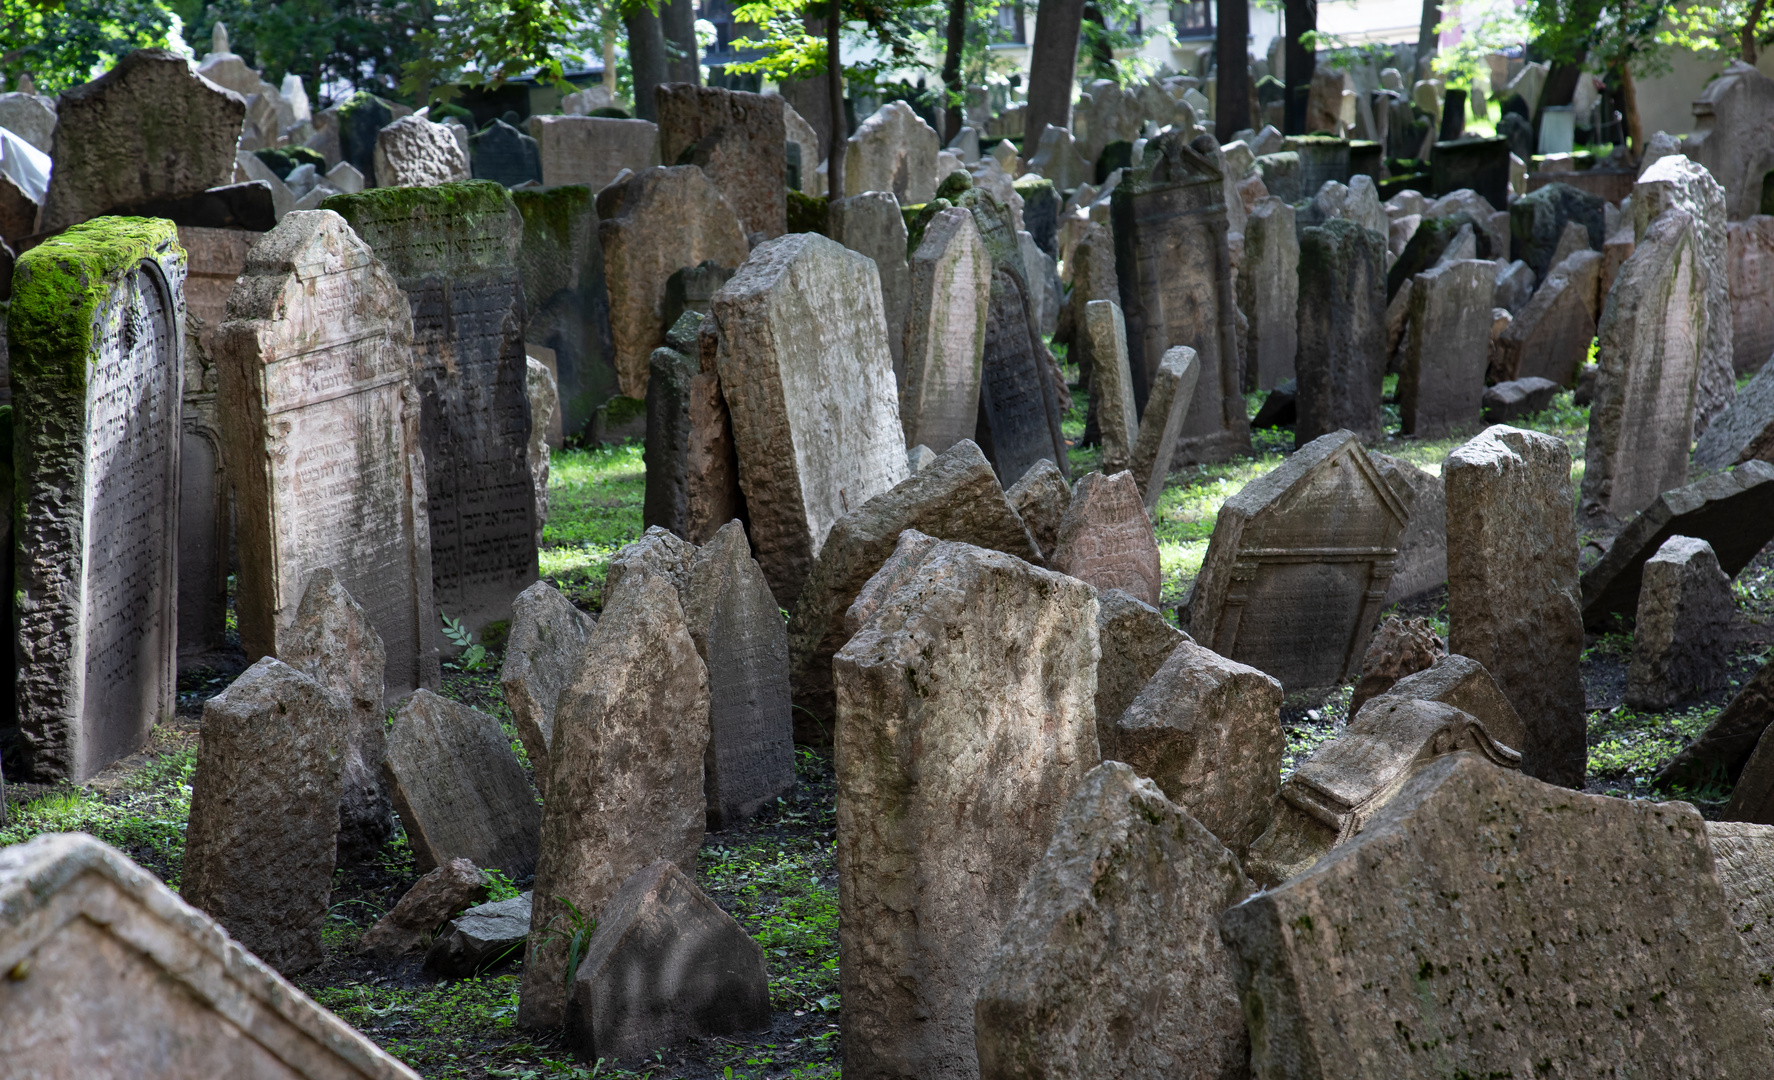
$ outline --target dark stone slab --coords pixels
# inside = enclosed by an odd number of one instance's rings
[[[173,198],[157,198],[111,208],[106,216],[123,216],[165,218],[180,226],[190,227],[239,229],[260,232],[271,230],[277,223],[270,184],[261,180],[212,188],[196,194]]]
[[[643,527],[659,526],[687,539],[687,473],[690,438],[689,392],[691,379],[699,372],[698,362],[674,348],[663,347],[655,349],[650,359],[647,389],[647,428],[643,457],[646,468],[646,483],[643,507]],[[685,318],[700,319],[692,311]]]
[[[525,297],[525,342],[554,350],[562,434],[569,437],[582,433],[599,408],[618,393],[609,305],[593,190],[586,186],[572,185],[510,192],[524,222],[519,262]]]
[[[1483,398],[1483,412],[1486,423],[1512,423],[1521,417],[1542,411],[1547,408],[1560,389],[1559,384],[1547,379],[1531,376],[1526,378],[1499,383],[1486,389]]]
[[[1577,221],[1589,232],[1589,247],[1601,251],[1606,238],[1604,202],[1600,197],[1565,183],[1552,183],[1531,192],[1509,204],[1511,237],[1510,258],[1526,261],[1538,278],[1543,279],[1552,268],[1551,261],[1568,222]]]
[[[474,179],[489,180],[511,187],[528,182],[542,183],[541,157],[537,141],[502,120],[495,120],[469,138],[472,173]]]
[[[1431,160],[1432,191],[1437,197],[1464,188],[1471,189],[1484,198],[1494,207],[1508,206],[1510,145],[1506,138],[1458,138],[1436,143]]]
[[[1385,280],[1386,237],[1347,219],[1338,218],[1301,230],[1298,324],[1296,448],[1338,429],[1348,429],[1369,442],[1382,436],[1382,383],[1386,373]]]

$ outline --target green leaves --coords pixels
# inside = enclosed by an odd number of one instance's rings
[[[562,58],[577,58],[577,27],[585,19],[575,6],[562,0],[453,0],[442,7],[429,26],[415,37],[418,55],[404,65],[400,89],[418,102],[445,101],[457,96],[459,85],[492,90],[512,79],[525,76],[569,90],[563,71]]]

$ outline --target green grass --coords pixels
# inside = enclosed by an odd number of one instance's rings
[[[630,441],[617,446],[552,451],[550,456],[549,513],[539,557],[541,575],[574,602],[595,609],[601,607],[603,586],[609,562],[619,549],[643,535],[642,514],[645,491],[645,469],[640,442]]]
[[[65,786],[11,809],[7,826],[0,828],[0,846],[21,843],[45,832],[86,832],[123,851],[159,875],[175,892],[179,886],[196,755],[195,743],[151,758],[130,780],[122,792],[107,796],[85,789]]]

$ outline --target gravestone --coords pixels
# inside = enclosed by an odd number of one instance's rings
[[[755,554],[780,605],[792,606],[834,523],[852,508],[885,491],[908,474],[876,269],[871,261],[818,234],[791,234],[760,246],[714,299],[711,313],[719,333],[715,364],[732,423],[741,489],[745,496]]]
[[[1428,667],[1400,678],[1381,696],[1393,699],[1438,702],[1462,711],[1478,722],[1493,740],[1519,754],[1516,748],[1526,740],[1526,730],[1519,715],[1485,668],[1470,658],[1456,654],[1447,654],[1438,658]]]
[[[1400,459],[1377,453],[1370,453],[1369,458],[1409,512],[1409,520],[1398,542],[1399,553],[1386,595],[1386,603],[1391,604],[1414,597],[1444,584],[1446,580],[1446,501],[1441,478]]]
[[[1052,182],[1056,188],[1069,191],[1093,180],[1095,174],[1091,164],[1081,154],[1071,131],[1064,127],[1048,124],[1038,138],[1034,153],[1028,158],[1027,168]]]
[[[897,203],[887,192],[870,191],[862,194],[830,202],[828,210],[828,235],[847,248],[874,260],[879,274],[884,312],[887,323],[887,338],[895,372],[902,384],[906,381],[905,340],[911,306],[912,284],[907,259],[907,235],[905,219]]]
[[[1654,783],[1664,791],[1676,786],[1696,788],[1711,784],[1737,784],[1745,767],[1774,716],[1774,666],[1764,662],[1733,696],[1697,739],[1678,753],[1658,773]]]
[[[696,556],[697,547],[658,527],[650,527],[642,537],[619,550],[611,561],[604,589],[605,598],[613,596],[620,582],[631,573],[645,572],[665,577],[681,594],[688,586],[690,568]]]
[[[663,346],[654,350],[649,362],[649,374],[646,393],[647,424],[643,455],[646,482],[642,519],[644,527],[662,527],[681,536],[687,534],[687,452],[691,438],[689,404],[691,380],[700,372],[698,362],[676,348]],[[681,321],[701,321],[696,312],[686,312]]]
[[[419,878],[387,913],[381,916],[362,936],[355,951],[359,955],[371,955],[386,959],[424,952],[433,932],[458,913],[485,900],[492,884],[491,880],[469,860],[458,858],[435,868]]]
[[[1255,388],[1266,391],[1295,377],[1295,360],[1298,349],[1299,246],[1294,207],[1271,195],[1257,200],[1246,220],[1244,255],[1238,271],[1237,297],[1250,325],[1246,336],[1245,363],[1255,368]]]
[[[1661,493],[1687,483],[1707,317],[1704,274],[1690,215],[1677,208],[1659,216],[1644,233],[1610,293],[1598,334],[1598,374],[1586,448],[1580,514],[1593,521],[1623,521],[1652,503]]]
[[[1765,728],[1736,778],[1730,801],[1720,816],[1726,820],[1774,825],[1774,740],[1768,739]],[[1766,716],[1766,686],[1764,682],[1760,703]],[[1718,781],[1710,775],[1699,782],[1707,785]]]
[[[1508,206],[1510,191],[1509,183],[1510,143],[1506,137],[1493,138],[1460,138],[1435,142],[1430,161],[1430,187],[1436,193],[1446,193],[1461,189],[1470,189],[1486,199],[1494,207]]]
[[[632,873],[663,859],[693,869],[705,830],[704,756],[710,745],[710,686],[707,672],[686,624],[678,589],[665,574],[640,568],[610,585],[607,604],[585,651],[598,662],[581,665],[559,700],[551,749],[553,776],[541,826],[541,855],[536,874],[531,945],[524,964],[517,1024],[530,1028],[559,1026],[566,1014],[567,940],[544,932],[569,924],[565,897],[588,919],[602,918],[606,905]]]
[[[337,213],[321,210],[294,212],[252,247],[218,339],[221,414],[227,459],[241,463],[233,472],[239,566],[235,605],[241,644],[249,658],[285,654],[284,637],[315,571],[329,567],[367,616],[386,652],[386,689],[391,699],[439,682],[431,545],[436,526],[428,529],[422,403],[414,384],[413,314],[393,274]]]
[[[1769,138],[1767,120],[1774,107],[1774,82],[1752,64],[1736,59],[1706,85],[1692,105],[1695,131],[1682,141],[1680,152],[1706,168],[1725,189],[1729,219],[1736,221],[1764,211],[1766,175],[1774,166],[1774,141]]]
[[[847,886],[840,894],[840,948],[851,960],[840,967],[846,1077],[973,1076],[975,1072],[974,1003],[1000,936],[1015,914],[1018,893],[1045,851],[1067,799],[1099,758],[1093,727],[1097,601],[1089,585],[1002,554],[946,541],[929,547],[914,574],[882,602],[834,659],[839,704],[837,770],[838,869]],[[990,770],[969,763],[992,760]]]
[[[786,233],[786,148],[785,104],[781,97],[676,82],[660,85],[654,90],[658,116],[660,161],[676,165],[697,165],[731,205],[746,235],[762,232],[767,240]]]
[[[1112,300],[1094,300],[1087,304],[1082,332],[1089,340],[1092,359],[1092,391],[1099,424],[1102,471],[1109,476],[1131,467],[1139,423],[1128,361],[1124,319],[1119,305]]]
[[[1179,644],[1190,639],[1155,608],[1120,589],[1099,590],[1098,631],[1101,653],[1097,669],[1096,713],[1099,742],[1107,752],[1112,753],[1113,726]]]
[[[1098,723],[1105,754],[1125,762],[1154,783],[1240,857],[1271,823],[1285,742],[1280,722],[1283,691],[1280,681],[1189,641],[1178,644],[1139,694],[1117,719]]]
[[[971,213],[962,208],[942,210],[924,227],[923,238],[909,264],[909,294],[900,395],[901,420],[907,446],[923,445],[938,453],[973,435],[977,425],[981,372],[991,280],[991,265]]]
[[[461,978],[482,973],[506,960],[521,957],[529,932],[533,906],[531,893],[526,892],[516,897],[470,908],[447,923],[438,931],[425,955],[424,970],[429,974],[447,978]]]
[[[1774,460],[1774,364],[1766,364],[1737,393],[1735,400],[1708,425],[1704,433],[1696,440],[1692,464],[1703,469],[1729,468],[1751,460]]]
[[[1173,131],[1146,144],[1142,165],[1113,191],[1111,206],[1118,277],[1136,399],[1143,412],[1155,370],[1167,349],[1180,345],[1195,348],[1201,372],[1175,451],[1175,464],[1220,460],[1249,449],[1249,422],[1243,399],[1237,344],[1235,285],[1227,246],[1223,175],[1210,158]]]
[[[720,267],[738,268],[750,252],[734,209],[701,171],[692,166],[647,169],[600,190],[597,199],[597,216],[608,290],[615,366],[622,395],[645,399],[648,356],[662,343],[666,328],[664,305],[667,279],[677,270],[711,260]]]
[[[315,124],[325,131],[328,112],[333,113],[332,122],[336,132],[339,159],[351,165],[365,178],[375,178],[374,154],[379,132],[396,118],[395,106],[366,91],[358,91],[342,103],[317,115]]]
[[[1731,286],[1726,277],[1728,266],[1728,244],[1725,218],[1726,192],[1705,168],[1676,153],[1657,160],[1640,174],[1631,199],[1635,240],[1642,245],[1652,222],[1667,210],[1680,208],[1690,216],[1689,232],[1693,243],[1696,279],[1704,297],[1705,316],[1694,405],[1696,433],[1704,430],[1710,420],[1733,401],[1735,375]]]
[[[1199,1078],[1242,1075],[1249,1065],[1249,1038],[1234,981],[1231,954],[1217,935],[1216,917],[1255,890],[1234,856],[1187,812],[1122,763],[1107,760],[1086,775],[1056,824],[1053,842],[1022,890],[1017,909],[990,960],[975,1007],[975,1039],[980,1080],[1023,1077],[1164,1076]]]
[[[597,620],[579,610],[547,581],[537,581],[516,598],[500,674],[500,684],[524,749],[535,771],[537,787],[546,794],[550,774],[550,751],[556,711],[561,696],[577,673]]]
[[[183,57],[162,48],[131,51],[99,78],[65,91],[57,101],[53,162],[37,231],[51,232],[148,199],[187,196],[231,182],[235,172],[235,149],[246,112],[243,98],[196,75]]]
[[[747,820],[796,785],[788,640],[780,610],[749,548],[742,523],[731,520],[695,555],[681,599],[689,631],[708,672],[710,736],[704,766],[708,829],[719,831]]]
[[[696,266],[680,268],[667,277],[665,288],[664,310],[667,344],[671,344],[673,330],[684,316],[693,312],[705,314],[710,310],[713,296],[734,275],[735,269],[721,266],[712,260],[706,260]],[[693,327],[687,336],[688,349],[684,341],[672,346],[691,353],[699,351],[694,346],[698,331]]]
[[[150,1069],[166,1076],[293,1077],[346,1076],[382,1080],[417,1080],[417,1075],[365,1036],[299,991],[202,912],[182,901],[152,873],[89,834],[47,834],[0,851],[0,961],[19,976],[0,983],[0,1005],[9,1017],[30,1019],[0,1026],[0,1057],[15,1076],[139,1076]]]
[[[1013,180],[1013,190],[1023,201],[1023,224],[1040,250],[1051,259],[1057,259],[1059,255],[1057,231],[1063,198],[1053,181],[1037,176],[1025,174]]]
[[[413,360],[419,394],[420,438],[424,454],[434,600],[437,608],[475,630],[509,616],[512,599],[537,578],[535,497],[528,462],[530,427],[523,331],[525,308],[518,263],[523,221],[507,191],[488,181],[421,189],[379,189],[328,198],[322,208],[338,212],[386,266],[406,294],[413,321]]]
[[[716,346],[713,320],[705,318],[706,335],[698,334],[701,369],[690,381],[688,406],[690,438],[686,453],[686,537],[693,542],[705,542],[728,520],[748,518],[739,484],[737,458],[730,417],[713,363]]]
[[[1704,540],[1674,535],[1643,566],[1631,662],[1627,672],[1625,699],[1630,708],[1660,710],[1726,685],[1736,604],[1729,580],[1720,569],[1716,555]]]
[[[1489,377],[1500,382],[1532,377],[1543,378],[1565,387],[1574,385],[1578,369],[1586,361],[1596,334],[1596,319],[1606,294],[1599,289],[1599,278],[1604,257],[1586,249],[1564,259],[1547,276],[1524,307],[1517,311],[1496,342]]]
[[[870,191],[891,192],[902,206],[925,204],[933,197],[937,180],[936,159],[941,140],[905,101],[890,101],[862,122],[849,138],[845,159],[845,197]]]
[[[1413,280],[1405,356],[1398,386],[1403,432],[1422,438],[1435,438],[1479,427],[1490,349],[1495,263],[1473,259],[1447,263],[1420,274]]]
[[[1375,628],[1362,663],[1361,675],[1352,692],[1347,715],[1355,717],[1367,700],[1385,693],[1403,678],[1427,669],[1446,654],[1445,645],[1427,618],[1411,618],[1389,615]]]
[[[1054,547],[1047,562],[1051,568],[1102,589],[1117,588],[1154,607],[1161,601],[1162,573],[1154,531],[1139,488],[1129,471],[1107,476],[1095,471],[1080,479],[1073,489],[1071,501],[1056,533]]]
[[[532,423],[527,445],[527,462],[531,474],[535,505],[535,543],[541,548],[548,515],[548,487],[550,467],[549,446],[550,431],[558,407],[559,393],[555,378],[544,362],[529,354],[526,348],[526,392]]]
[[[528,134],[537,141],[543,184],[548,187],[564,185],[587,185],[594,194],[617,179],[624,170],[640,173],[660,164],[657,126],[649,120],[569,115],[554,116],[532,115],[528,121]]]
[[[1449,650],[1479,662],[1492,676],[1524,722],[1526,735],[1519,749],[1526,773],[1548,782],[1578,787],[1587,773],[1585,695],[1578,664],[1584,644],[1578,593],[1576,526],[1571,512],[1570,452],[1561,439],[1498,424],[1452,451],[1442,468],[1447,503]]]
[[[1301,229],[1299,270],[1296,447],[1300,448],[1328,433],[1346,428],[1367,441],[1377,440],[1382,433],[1381,390],[1387,362],[1385,323],[1386,242],[1383,236],[1345,219],[1330,219],[1323,225]]]
[[[1496,279],[1495,305],[1518,316],[1524,309],[1536,289],[1536,280],[1532,270],[1524,261],[1516,260],[1504,266],[1499,260],[1500,267]],[[1598,290],[1598,296],[1605,296],[1606,288]]]
[[[1166,350],[1152,383],[1144,414],[1141,418],[1130,469],[1141,489],[1146,507],[1151,510],[1162,493],[1172,458],[1200,370],[1199,360],[1194,350],[1184,345]]]
[[[1760,1011],[1767,1004],[1729,924],[1702,818],[1690,805],[1645,803],[1558,790],[1470,753],[1458,753],[1428,763],[1354,840],[1303,875],[1224,913],[1219,928],[1238,960],[1238,979],[1247,1010],[1265,1020],[1253,1037],[1253,1056],[1275,1075],[1409,1075],[1420,1069],[1421,1053],[1432,1052],[1449,1074],[1561,1074],[1631,1066],[1655,1075],[1760,1076],[1774,1068]],[[1595,1002],[1597,1007],[1572,1009],[1572,1000]]]
[[[1725,895],[1727,922],[1737,929],[1751,971],[1757,979],[1774,974],[1774,938],[1769,935],[1774,922],[1774,898],[1769,884],[1774,875],[1774,827],[1734,821],[1707,821],[1706,830],[1714,858],[1714,867]],[[1764,1008],[1761,1015],[1765,1024],[1774,1035],[1774,1009]]]
[[[1575,221],[1588,231],[1590,248],[1600,251],[1606,238],[1605,201],[1598,196],[1561,182],[1552,182],[1509,203],[1510,225],[1510,258],[1524,260],[1542,281],[1553,268],[1552,259],[1568,223]]]
[[[1046,557],[1054,553],[1059,527],[1071,502],[1071,487],[1051,460],[1040,460],[1005,492],[1006,497],[1028,528]]]
[[[57,121],[56,102],[52,99],[41,95],[16,90],[0,94],[0,127],[12,132],[36,149],[46,154],[51,153],[53,148],[53,131]]]
[[[465,181],[471,179],[467,152],[457,141],[449,126],[432,122],[415,114],[399,118],[380,130],[376,136],[373,165],[376,182],[379,187],[423,187]]]
[[[1071,286],[1055,337],[1056,342],[1070,345],[1069,359],[1078,365],[1082,380],[1091,370],[1090,341],[1083,332],[1087,303],[1099,300],[1112,300],[1119,303],[1121,299],[1114,261],[1113,234],[1106,222],[1090,222],[1084,225],[1066,260]]]
[[[1737,374],[1759,371],[1774,354],[1774,216],[1758,214],[1745,221],[1728,223],[1726,277],[1729,287],[1731,306],[1733,364]]]
[[[530,182],[541,184],[543,179],[539,148],[536,140],[501,119],[495,119],[480,131],[468,137],[473,179],[489,180],[511,187]]]
[[[349,737],[345,699],[290,666],[266,656],[204,705],[202,734],[193,778],[181,884],[182,898],[217,920],[245,947],[280,972],[294,975],[323,961],[322,928],[328,914],[340,818],[341,772]]]
[[[1197,641],[1229,659],[1254,667],[1278,679],[1289,692],[1350,682],[1358,675],[1371,629],[1378,621],[1409,512],[1351,433],[1344,431],[1321,437],[1287,458],[1279,468],[1248,484],[1222,506],[1189,605],[1189,631]]]
[[[151,727],[176,709],[176,567],[180,413],[186,328],[182,293],[186,262],[171,221],[106,217],[74,227],[20,255],[14,271],[7,334],[15,425],[15,616],[19,741],[26,772],[37,779],[80,782],[145,745]]]
[[[422,873],[456,858],[466,858],[479,867],[499,869],[515,880],[527,877],[537,866],[541,813],[526,777],[495,717],[422,689],[413,693],[396,713],[387,735],[384,777],[414,854],[416,869]]]

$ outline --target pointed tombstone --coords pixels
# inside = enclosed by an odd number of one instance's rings
[[[1100,589],[1118,588],[1156,608],[1162,590],[1162,571],[1153,528],[1138,487],[1129,471],[1107,476],[1095,471],[1079,480],[1056,534],[1054,550],[1048,561],[1051,568],[1087,582]]]
[[[1096,300],[1087,303],[1083,333],[1089,338],[1092,360],[1092,385],[1101,436],[1102,470],[1111,475],[1129,469],[1138,433],[1138,420],[1130,371],[1128,366],[1124,318],[1118,304],[1111,300]]]
[[[184,900],[218,920],[240,943],[280,972],[293,974],[317,965],[325,956],[320,934],[328,912],[340,820],[341,771],[349,739],[347,705],[340,696],[283,662],[266,656],[204,706],[203,729],[194,776],[181,889]]]
[[[514,190],[511,195],[525,223],[518,258],[525,299],[525,344],[550,349],[554,354],[552,370],[559,388],[559,431],[569,436],[582,432],[598,407],[619,391],[610,338],[610,313],[594,188],[574,185],[545,189]]]
[[[439,682],[432,563],[420,397],[414,385],[413,322],[406,297],[386,268],[337,213],[323,210],[292,213],[252,248],[219,339],[220,410],[228,460],[240,463],[233,471],[240,565],[235,607],[247,656],[286,655],[288,629],[316,573],[329,567],[339,586],[360,603],[385,653],[386,669],[375,681],[395,698]]]
[[[909,262],[910,300],[906,326],[900,413],[908,446],[924,445],[939,453],[963,439],[971,439],[977,426],[982,363],[992,267],[971,214],[963,208],[942,210],[925,227],[922,240]]]
[[[1301,231],[1297,377],[1299,417],[1295,429],[1295,446],[1300,447],[1325,434],[1346,428],[1365,440],[1375,441],[1382,433],[1381,386],[1385,373],[1385,237],[1340,217]]]
[[[1441,656],[1429,667],[1401,678],[1379,696],[1400,700],[1438,701],[1471,715],[1497,743],[1516,751],[1526,738],[1526,731],[1520,717],[1485,668],[1472,659],[1456,654]]]
[[[566,965],[571,925],[563,897],[588,919],[601,919],[610,900],[632,873],[665,858],[682,869],[693,868],[706,828],[704,757],[710,742],[710,685],[672,582],[661,573],[636,568],[612,586],[606,607],[585,651],[598,662],[582,664],[558,703],[551,751],[552,777],[542,823],[541,856],[536,868],[530,946],[524,965],[517,1023],[528,1029],[559,1026],[567,1014]]]
[[[611,560],[604,589],[606,599],[614,596],[621,581],[631,573],[649,573],[662,576],[681,593],[688,585],[689,575],[698,547],[658,527],[649,527],[640,539],[624,546]]]
[[[1167,480],[1171,461],[1200,370],[1199,360],[1194,350],[1186,346],[1179,346],[1166,351],[1152,382],[1145,413],[1140,420],[1131,463],[1131,470],[1142,491],[1144,504],[1149,510],[1157,503]]]
[[[0,1026],[0,1056],[11,1075],[88,1077],[136,1075],[263,1077],[361,1077],[373,1080],[416,1080],[417,1075],[345,1022],[315,1003],[201,911],[189,905],[121,852],[85,834],[47,834],[0,852],[0,960],[15,976],[0,986],[0,1004],[10,1017],[31,1019]],[[321,880],[323,917],[327,878]]]
[[[1526,773],[1548,782],[1578,787],[1587,769],[1584,690],[1578,665],[1584,642],[1578,593],[1576,529],[1571,510],[1569,449],[1555,436],[1496,425],[1452,451],[1442,469],[1447,498],[1449,650],[1477,661],[1489,672],[1522,719],[1527,735],[1519,749]]]
[[[1241,855],[1268,828],[1275,811],[1275,795],[1285,743],[1280,723],[1282,683],[1258,670],[1227,659],[1188,640],[1177,645],[1125,712],[1111,723],[1101,724],[1105,754],[1128,763],[1138,774],[1151,780],[1234,852]]]
[[[872,259],[878,270],[893,366],[903,384],[905,377],[905,337],[911,302],[912,285],[907,260],[907,235],[905,219],[896,200],[885,191],[869,191],[833,202],[829,206],[829,236],[847,248]]]
[[[1193,639],[1170,623],[1157,609],[1118,588],[1099,591],[1098,633],[1102,653],[1097,668],[1096,712],[1099,742],[1112,754],[1113,726],[1178,646]]]
[[[767,240],[786,233],[786,173],[782,148],[786,146],[785,105],[781,97],[684,83],[669,83],[656,87],[660,161],[676,166],[697,165],[732,206],[746,235],[762,232]]]
[[[925,468],[857,508],[834,525],[790,617],[788,630],[790,665],[801,742],[828,742],[829,723],[835,716],[830,659],[851,635],[843,616],[868,581],[892,553],[900,535],[909,528],[932,537],[1002,551],[1038,565],[1043,557],[1027,526],[1012,507],[980,449],[969,440],[961,440]]]
[[[981,1080],[1031,1077],[1173,1076],[1203,1079],[1242,1074],[1249,1061],[1249,1038],[1236,987],[1231,953],[1217,936],[1216,917],[1255,891],[1233,854],[1179,806],[1124,764],[1107,760],[1086,775],[1056,825],[1054,840],[1022,890],[1017,909],[993,955],[975,1006],[975,1036]]]
[[[1761,736],[1736,777],[1730,801],[1721,816],[1728,820],[1774,825],[1774,740],[1768,739],[1765,724]],[[1756,694],[1765,710],[1768,691],[1765,681]],[[1698,784],[1709,784],[1717,782],[1716,776],[1706,775]],[[1738,697],[1749,697],[1748,686]],[[1742,717],[1742,711],[1735,709],[1730,710]]]
[[[1249,420],[1243,400],[1237,345],[1235,287],[1226,240],[1227,223],[1222,173],[1211,161],[1185,141],[1183,133],[1172,131],[1147,144],[1142,165],[1116,187],[1112,200],[1117,274],[1126,322],[1129,358],[1137,401],[1143,409],[1156,370],[1166,349],[1181,345],[1196,349],[1201,371],[1176,449],[1178,463],[1223,460],[1249,448]],[[1184,252],[1200,253],[1200,258],[1182,258]]]
[[[1603,258],[1599,253],[1584,250],[1558,264],[1498,338],[1489,374],[1494,381],[1503,382],[1530,377],[1546,378],[1562,386],[1574,386],[1579,368],[1585,363],[1596,333],[1597,297],[1607,295],[1598,287]]]
[[[1048,124],[1039,137],[1036,149],[1027,162],[1028,169],[1052,181],[1057,188],[1069,191],[1091,180],[1095,176],[1091,166],[1078,151],[1072,132],[1064,127]]]
[[[540,813],[532,789],[495,717],[424,690],[418,690],[398,709],[388,733],[383,773],[421,873],[456,858],[466,858],[480,867],[499,869],[516,880],[527,876],[536,868]]]
[[[511,188],[530,182],[542,184],[542,173],[539,146],[535,139],[500,119],[495,119],[483,129],[468,136],[472,178],[490,180]]]
[[[1377,624],[1409,512],[1350,433],[1345,431],[1321,437],[1289,457],[1280,468],[1248,484],[1222,507],[1189,604],[1189,630],[1196,640],[1218,653],[1276,677],[1289,691],[1338,685],[1356,679],[1372,627]]]
[[[924,204],[932,198],[936,183],[936,158],[941,145],[937,134],[905,101],[891,101],[861,122],[849,139],[845,162],[845,197],[872,191],[891,192],[902,206]]]
[[[1623,521],[1650,505],[1661,493],[1686,484],[1695,424],[1695,409],[1707,317],[1704,270],[1699,261],[1691,216],[1674,208],[1653,221],[1622,268],[1606,306],[1598,336],[1598,373],[1586,447],[1580,511],[1587,519]]]
[[[1450,262],[1419,275],[1413,280],[1405,358],[1398,389],[1404,433],[1433,439],[1479,427],[1490,347],[1495,263],[1473,259]]]
[[[153,48],[131,51],[101,77],[67,91],[57,100],[52,170],[40,219],[40,231],[52,232],[105,213],[156,198],[177,198],[231,183],[235,170],[235,151],[245,114],[244,98],[195,74],[186,59],[165,49]]]
[[[1462,752],[1427,764],[1353,842],[1286,884],[1258,895],[1220,916],[1221,933],[1238,959],[1239,985],[1249,1013],[1265,1021],[1253,1033],[1252,1056],[1274,1076],[1413,1075],[1429,1051],[1450,1074],[1571,1074],[1632,1063],[1650,1075],[1762,1076],[1774,1069],[1762,1013],[1770,991],[1756,985],[1726,911],[1702,819],[1690,805],[1645,803],[1559,790]],[[1572,1000],[1598,1003],[1596,1008],[1571,1009]]]
[[[1041,459],[1005,492],[1007,500],[1028,527],[1045,559],[1051,557],[1055,549],[1059,527],[1070,504],[1072,491],[1064,476],[1051,460]]]
[[[1590,248],[1599,250],[1605,239],[1605,202],[1601,197],[1555,181],[1510,202],[1511,258],[1526,261],[1542,281],[1554,267],[1552,257],[1570,222],[1575,221],[1588,231]]]
[[[435,607],[477,629],[508,616],[515,596],[537,579],[535,495],[527,460],[531,420],[526,388],[527,366],[523,335],[524,297],[518,263],[523,221],[508,191],[485,180],[419,189],[380,189],[329,198],[322,207],[340,214],[385,265],[406,295],[413,315],[413,359],[421,409],[420,437],[425,468]]]
[[[548,582],[541,580],[521,593],[513,605],[513,615],[500,674],[501,687],[526,753],[534,770],[538,789],[546,794],[550,774],[549,753],[558,701],[586,657],[587,644],[596,626],[595,618],[579,610]]]
[[[793,605],[831,529],[840,518],[903,479],[908,473],[876,268],[871,261],[816,233],[788,235],[760,246],[714,299],[712,313],[719,335],[715,364],[732,421],[739,471],[758,559],[780,604]]]
[[[1013,917],[1019,890],[1045,851],[1062,810],[1085,773],[1100,761],[1092,724],[1097,603],[1091,587],[1007,555],[954,542],[930,546],[915,574],[885,599],[834,659],[839,706],[837,757],[838,868],[847,885],[840,895],[840,947],[851,960],[840,968],[847,1077],[970,1076],[975,1071],[974,1002],[1000,935]]]
[[[1244,256],[1238,272],[1238,297],[1249,323],[1245,354],[1256,369],[1256,389],[1267,390],[1296,377],[1295,360],[1298,348],[1299,243],[1293,206],[1274,196],[1259,199],[1246,219]]]
[[[152,726],[175,711],[177,495],[185,320],[180,286],[186,267],[171,221],[109,218],[78,225],[19,256],[13,276],[11,313],[7,325],[15,422],[17,707],[25,769],[36,779],[80,782],[145,745]]]
[[[698,551],[681,595],[688,629],[708,672],[710,700],[710,737],[704,761],[708,829],[719,830],[741,823],[796,785],[790,693],[788,641],[781,614],[762,572],[752,557],[741,522],[731,521]]]
[[[1644,565],[1631,661],[1627,673],[1625,699],[1630,708],[1659,710],[1726,685],[1731,648],[1730,634],[1737,610],[1729,579],[1719,568],[1717,557],[1705,541],[1677,535],[1668,539]]]
[[[1705,167],[1677,153],[1658,159],[1640,174],[1631,199],[1635,239],[1642,244],[1652,223],[1665,211],[1678,208],[1689,214],[1699,288],[1704,297],[1705,320],[1699,344],[1700,359],[1695,392],[1695,429],[1702,432],[1714,416],[1727,407],[1735,396],[1734,339],[1726,212],[1726,191]]]

